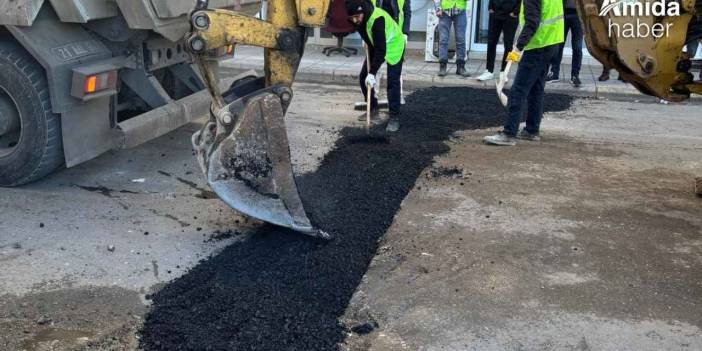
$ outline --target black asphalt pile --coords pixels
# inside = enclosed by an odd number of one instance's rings
[[[203,262],[153,295],[153,306],[145,321],[140,345],[147,350],[334,350],[352,326],[344,326],[338,322],[377,249],[379,240],[391,224],[402,200],[412,188],[421,172],[431,165],[433,157],[450,151],[445,142],[455,131],[500,126],[505,113],[492,90],[453,88],[425,88],[409,96],[403,112],[401,130],[386,143],[361,143],[349,141],[351,135],[358,135],[358,129],[344,129],[333,150],[327,154],[316,171],[297,178],[302,199],[313,222],[335,236],[335,240],[325,242],[270,225],[262,227],[249,239],[232,244],[217,255]],[[572,97],[552,94],[545,97],[546,112],[569,109]]]

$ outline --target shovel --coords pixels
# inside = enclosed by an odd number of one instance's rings
[[[508,104],[508,97],[503,91],[504,85],[506,84],[511,66],[513,62],[512,61],[508,61],[505,67],[504,72],[504,77],[500,74],[496,80],[496,90],[501,103],[505,108]],[[522,53],[518,51],[515,45],[511,51],[519,52],[521,57]]]
[[[371,118],[371,93],[372,87],[370,84],[366,84],[366,132],[370,134]],[[366,45],[364,43],[364,48],[366,60],[366,66],[367,74],[370,74],[370,62],[369,51]]]
[[[504,72],[505,72],[504,76],[500,74],[498,79],[496,79],[496,90],[501,103],[505,108],[508,104],[508,97],[503,91],[504,86],[507,81],[507,77],[513,61],[509,61],[506,65]]]
[[[355,135],[347,136],[347,140],[351,143],[388,143],[387,133],[383,132],[378,132],[378,128],[374,128],[371,122],[371,105],[372,89],[373,87],[367,84],[366,87],[366,99],[365,103],[366,117],[366,124],[363,135]],[[369,51],[364,42],[364,49],[366,56],[366,66],[368,75],[370,70],[370,60]]]

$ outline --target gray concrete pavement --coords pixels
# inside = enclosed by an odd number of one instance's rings
[[[432,178],[429,169],[406,198],[362,284],[358,288],[347,316],[353,320],[375,320],[381,327],[368,336],[351,336],[347,341],[348,350],[666,350],[702,349],[702,201],[692,193],[693,177],[702,171],[702,139],[694,106],[650,104],[591,100],[578,102],[569,112],[548,115],[543,124],[542,143],[521,142],[514,149],[481,145],[480,140],[488,131],[467,131],[456,138],[448,155],[435,160],[437,166],[462,169],[467,178]]]
[[[436,159],[436,166],[460,167],[470,176],[459,179],[422,176],[404,202],[341,322],[351,325],[373,319],[379,326],[367,335],[350,334],[340,348],[354,350],[702,350],[702,200],[692,195],[692,179],[702,174],[702,136],[699,132],[699,105],[633,103],[625,101],[582,100],[568,112],[546,115],[542,143],[521,143],[517,148],[495,148],[482,145],[479,138],[492,130],[457,133],[448,155]],[[25,187],[0,190],[0,350],[136,350],[139,326],[148,306],[145,296],[235,240],[245,240],[250,229],[257,226],[210,196],[191,153],[189,138],[198,125],[194,123],[135,149],[113,152]],[[355,87],[299,84],[287,119],[296,174],[312,170],[336,140],[338,128],[356,123],[350,104],[360,96]],[[214,235],[223,228],[240,234]]]

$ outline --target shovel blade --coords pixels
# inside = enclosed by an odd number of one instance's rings
[[[295,230],[313,236],[328,238],[327,234],[312,225],[304,209],[293,174],[288,141],[284,118],[284,107],[281,96],[290,101],[292,92],[284,87],[272,87],[237,99],[225,106],[221,111],[229,113],[231,119],[218,118],[212,114],[209,122],[199,131],[193,135],[193,144],[197,152],[198,160],[211,188],[223,201],[236,210],[260,220]]]
[[[504,70],[504,74],[500,74],[496,81],[496,89],[500,103],[506,108],[508,104],[508,97],[503,91],[505,85],[507,81],[507,77],[512,64],[512,62],[508,61],[506,66]]]

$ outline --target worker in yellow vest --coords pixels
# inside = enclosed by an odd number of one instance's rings
[[[411,14],[411,8],[410,4],[411,0],[375,0],[375,6],[384,10],[395,20],[403,34],[406,45],[408,42],[408,38],[410,30]],[[401,90],[401,103],[404,104],[404,99],[402,95],[402,74],[400,78]]]
[[[448,50],[449,39],[451,27],[453,26],[455,33],[456,49],[455,53],[456,57],[456,75],[467,77],[470,76],[465,69],[466,43],[467,13],[466,15],[467,4],[467,0],[434,0],[434,9],[439,21],[439,69],[438,76],[443,77],[447,75]]]
[[[407,41],[410,30],[411,13],[410,0],[375,0],[375,6],[384,10],[392,17],[399,26],[402,32],[406,43]]]
[[[509,94],[508,116],[502,132],[484,138],[485,144],[512,146],[516,145],[516,138],[532,141],[540,141],[539,130],[543,112],[543,102],[545,82],[548,71],[549,61],[558,53],[559,45],[564,42],[564,13],[562,0],[523,0],[520,13],[520,22],[521,31],[514,48],[507,56],[507,60],[519,64],[515,78]],[[519,132],[519,124],[525,102],[527,106],[527,114],[526,127]]]
[[[400,78],[402,68],[405,45],[405,40],[399,26],[387,12],[380,8],[376,7],[368,0],[346,0],[346,8],[349,20],[357,29],[361,37],[368,47],[370,59],[370,67],[364,62],[359,78],[361,89],[365,98],[367,91],[367,86],[371,86],[371,111],[373,115],[377,115],[378,103],[375,92],[378,85],[376,75],[383,63],[387,62],[387,90],[389,113],[389,118],[386,130],[390,132],[396,132],[400,126],[401,91]]]

